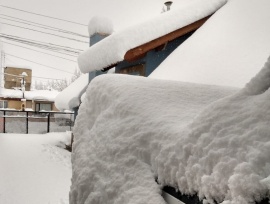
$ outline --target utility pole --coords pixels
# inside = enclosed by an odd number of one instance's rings
[[[4,87],[4,74],[5,60],[5,54],[3,50],[2,51],[2,47],[0,43],[1,55],[1,63],[0,78],[0,86],[1,88]]]

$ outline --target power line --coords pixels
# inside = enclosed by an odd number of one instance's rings
[[[30,50],[37,52],[38,52],[48,55],[59,58],[73,62],[77,62],[78,61],[72,60],[58,56],[43,52],[29,48],[22,46],[21,46],[14,44],[3,41],[2,42],[2,43],[7,44],[8,44],[19,47]]]
[[[77,53],[82,51],[84,50],[79,49],[66,46],[50,43],[46,42],[38,41],[30,39],[24,38],[17,36],[1,33],[0,32],[0,37],[6,38],[9,39],[14,39],[18,40],[25,41],[29,42],[34,43],[45,45],[52,46],[59,48],[66,49],[69,51],[72,50],[77,52]]]
[[[32,31],[41,33],[54,36],[67,39],[70,40],[79,42],[83,43],[87,43],[88,45],[88,42],[86,41],[76,40],[78,39],[66,37],[54,34],[41,31],[40,31],[33,29],[19,26],[7,23],[0,22],[2,24],[15,27],[23,29],[30,30]]]
[[[45,15],[37,13],[27,11],[20,9],[18,9],[16,8],[3,5],[0,5],[2,7],[10,9],[19,11],[31,14],[40,16],[49,18],[61,21],[63,21],[79,25],[83,26],[87,26],[87,25],[76,22],[71,21],[63,19],[58,18]]]
[[[24,38],[22,38],[15,36],[3,34],[0,33],[0,38],[6,39],[7,40],[16,42],[39,48],[59,53],[61,54],[68,55],[73,57],[77,57],[81,50],[69,47],[48,43],[37,41],[31,40]]]
[[[34,76],[30,76],[33,78],[37,78],[46,79],[59,80],[65,81],[65,79],[60,79],[50,78],[42,77]],[[2,73],[2,74],[16,77],[22,77],[20,75],[16,75],[7,73]]]
[[[59,79],[49,78],[43,77],[33,76],[31,77],[36,78],[47,79],[58,80],[65,81],[65,79]]]
[[[52,69],[68,73],[74,75],[73,73],[63,70],[50,66],[39,63],[34,61],[23,58],[13,55],[9,54],[5,52],[6,55],[14,57],[20,59],[30,62],[36,64],[46,67]]]
[[[2,16],[9,17],[7,18],[2,17],[2,19],[3,19],[16,22],[32,26],[35,26],[41,28],[50,30],[59,32],[67,34],[79,36],[80,37],[89,38],[88,36],[77,33],[70,31],[62,29],[61,29],[54,27],[42,24],[31,21],[25,20],[18,18],[3,14],[0,14]],[[14,20],[15,19],[17,20]]]

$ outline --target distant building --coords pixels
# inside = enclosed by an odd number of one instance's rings
[[[26,91],[23,99],[22,90],[2,89],[0,93],[0,109],[11,109],[22,110],[24,109],[38,112],[39,111],[58,111],[58,109],[56,108],[54,103],[55,99],[59,92],[56,91],[42,90]]]
[[[31,69],[23,68],[9,67],[5,67],[4,70],[4,88],[8,89],[12,89],[21,88],[21,84],[24,77],[25,85],[25,91],[30,91],[30,89],[32,81],[32,71]],[[26,73],[27,76],[23,77],[22,73]]]
[[[12,67],[4,67],[4,89],[1,89],[0,96],[0,109],[12,109],[21,110],[44,111],[58,111],[54,104],[55,97],[58,95],[58,91],[40,90],[30,91],[32,80],[32,71],[31,69]]]

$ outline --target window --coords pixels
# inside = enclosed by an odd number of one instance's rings
[[[0,108],[7,108],[8,106],[8,101],[0,101]]]
[[[133,66],[120,69],[119,73],[123,74],[136,75],[141,76],[145,76],[145,66],[144,64],[141,64]]]
[[[35,108],[36,111],[51,111],[52,109],[52,104],[50,103],[36,103]]]

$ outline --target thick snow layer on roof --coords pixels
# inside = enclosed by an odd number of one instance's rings
[[[113,33],[113,24],[111,20],[105,17],[99,16],[94,16],[89,22],[88,28],[89,34],[90,36],[96,33],[105,34],[109,34]]]
[[[236,92],[236,90],[231,88],[158,80],[141,77],[122,75],[102,75],[94,79],[90,84],[86,92],[86,96],[80,107],[74,130],[75,140],[72,160],[73,166],[73,175],[70,195],[70,203],[97,204],[111,203],[124,204],[165,204],[160,194],[160,187],[155,181],[155,177],[174,176],[165,183],[177,184],[176,163],[181,156],[188,156],[191,146],[190,144],[178,144],[177,148],[175,144],[184,139],[185,135],[182,130],[205,106],[214,101]],[[183,146],[188,151],[184,154],[178,154]],[[161,153],[171,147],[171,152]],[[163,163],[158,162],[165,158],[169,159]],[[163,186],[165,181],[161,180]]]
[[[262,67],[268,56],[270,51],[270,25],[269,21],[270,17],[270,0],[248,0],[231,0],[217,12],[198,30],[163,62],[149,77],[155,78],[194,82],[200,83],[222,85],[226,85],[242,87],[258,72],[260,67]]]
[[[71,110],[74,108],[79,106],[81,102],[81,97],[82,95],[85,91],[87,87],[88,83],[88,74],[83,74],[71,84],[61,92],[59,94],[56,98],[55,101],[55,106],[60,110]]]
[[[25,95],[24,93],[25,99],[30,100],[38,100],[51,101],[55,101],[56,96],[60,93],[58,91],[42,90],[34,90],[32,91],[25,91]],[[0,88],[0,97],[7,98],[22,98],[23,96],[23,94],[21,90],[6,89],[2,88],[1,90]]]
[[[227,0],[195,0],[193,1],[187,1],[183,6],[171,11],[163,13],[159,15],[154,18],[137,25],[133,26],[121,31],[115,32],[98,43],[94,45],[87,50],[80,54],[78,61],[80,70],[84,73],[90,72],[94,70],[99,70],[121,61],[123,60],[126,52],[131,49],[174,31],[185,26],[203,18],[213,13],[225,4]]]

